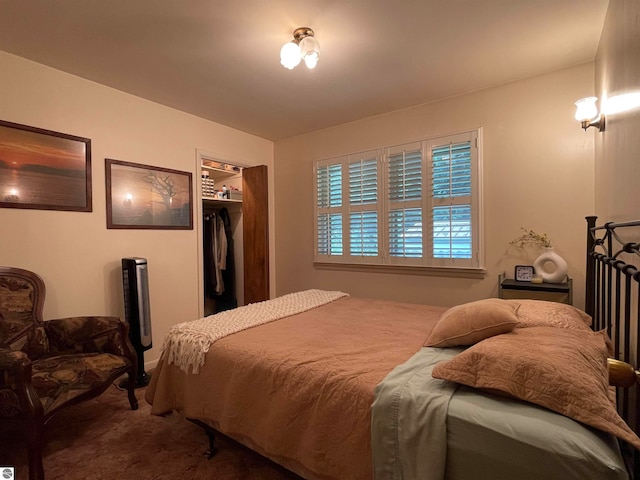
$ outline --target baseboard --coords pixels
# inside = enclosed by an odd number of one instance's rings
[[[157,359],[147,362],[146,361],[144,365],[145,367],[145,371],[149,372],[150,371],[156,368],[156,367],[158,363],[159,359]]]

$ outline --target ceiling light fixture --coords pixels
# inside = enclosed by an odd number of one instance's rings
[[[600,132],[604,131],[605,127],[605,118],[603,114],[599,114],[596,105],[597,97],[586,97],[575,102],[576,108],[576,112],[575,116],[576,120],[580,121],[582,127],[585,131],[592,126],[597,127]]]
[[[319,57],[319,42],[315,39],[313,30],[308,27],[302,27],[294,30],[293,35],[293,40],[285,44],[282,48],[280,54],[281,64],[288,69],[294,69],[303,59],[308,69],[313,69],[317,65]]]

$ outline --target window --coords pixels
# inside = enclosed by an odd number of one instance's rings
[[[316,200],[315,205],[316,230],[315,262],[384,265],[418,267],[481,268],[480,221],[480,160],[478,131],[427,140],[314,162]]]

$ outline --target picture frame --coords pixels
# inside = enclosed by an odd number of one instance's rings
[[[105,167],[107,229],[154,229],[187,230],[193,229],[193,207],[192,174],[188,172],[106,158]]]
[[[92,212],[91,154],[91,139],[16,123],[0,120],[0,207],[7,208]]]

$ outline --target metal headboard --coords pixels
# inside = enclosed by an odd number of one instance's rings
[[[637,368],[640,363],[640,242],[631,240],[640,238],[640,220],[621,223],[608,222],[600,226],[596,226],[597,217],[590,215],[587,219],[587,239],[585,311],[593,317],[593,330],[606,330],[613,342],[615,358],[631,364]],[[637,385],[630,388],[617,388],[618,412],[636,433],[640,432],[640,398]],[[630,449],[627,453],[630,460],[630,469],[636,479],[640,479],[640,453]]]

